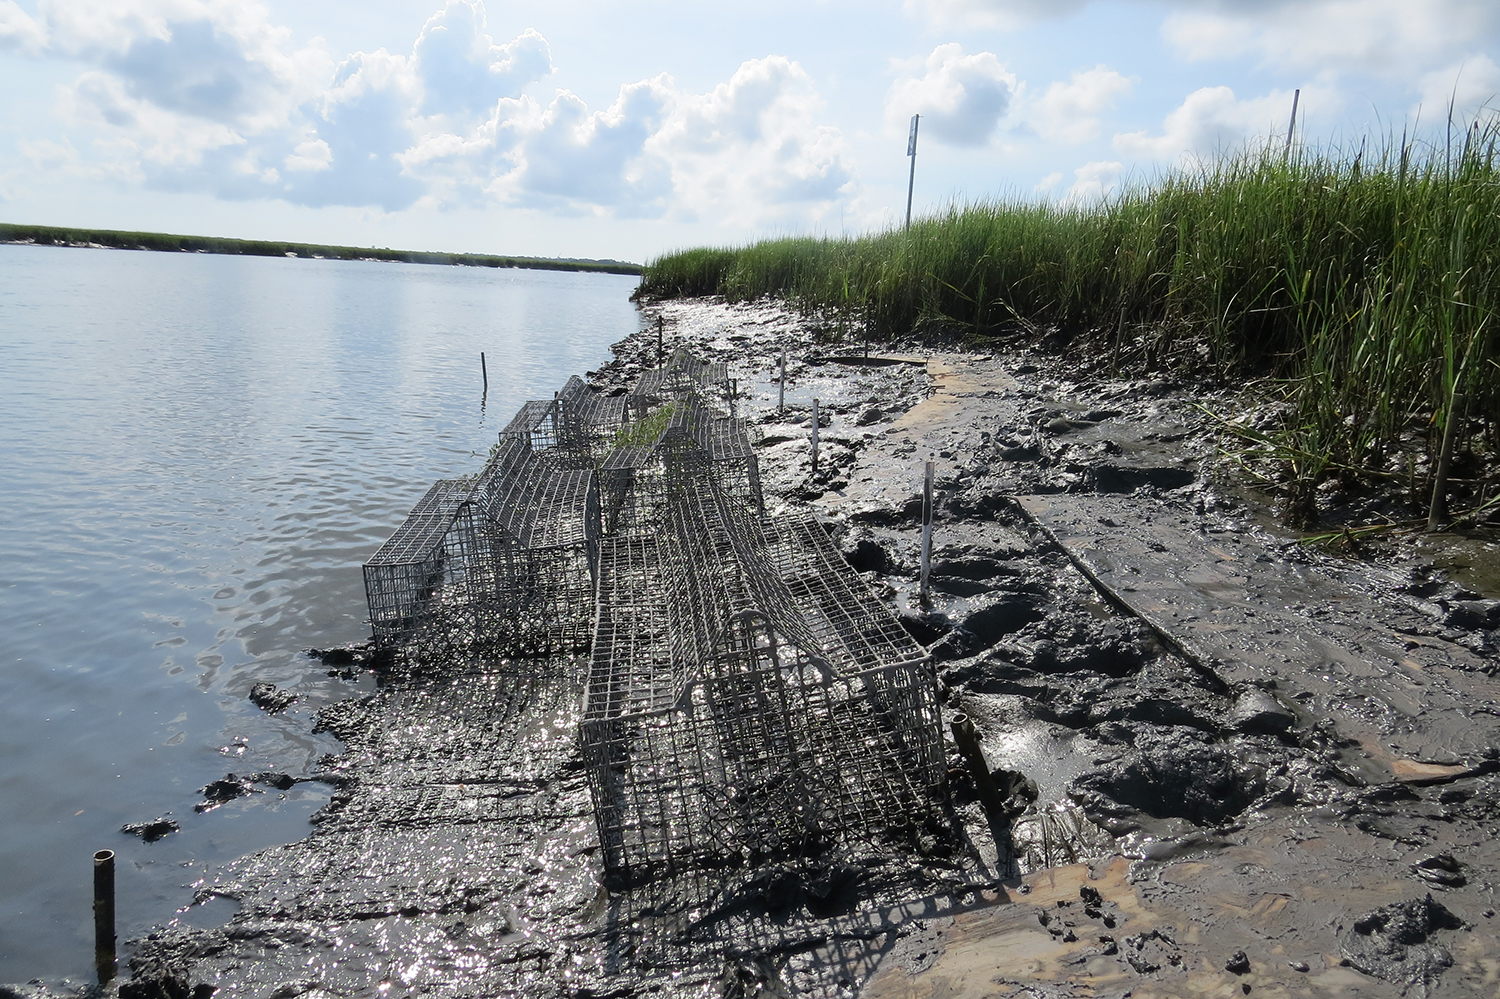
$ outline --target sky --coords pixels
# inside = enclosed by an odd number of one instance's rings
[[[1286,134],[1297,90],[1299,142],[1338,149],[1407,130],[1437,135],[1452,113],[1464,121],[1500,103],[1500,0],[741,0],[735,3],[569,0],[0,0],[0,221],[433,250],[645,260],[672,249],[798,234],[853,234],[902,223],[907,205],[909,119],[921,114],[913,198],[916,215],[987,197],[1086,204],[1120,189]]]

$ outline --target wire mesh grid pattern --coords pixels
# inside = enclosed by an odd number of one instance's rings
[[[763,525],[702,473],[696,490],[680,489],[670,497],[665,529],[658,536],[606,538],[602,543],[596,640],[581,728],[606,868],[624,885],[692,870],[815,861],[852,850],[910,849],[917,835],[945,827],[942,745],[935,685],[919,647],[859,618],[869,609],[850,597],[852,585],[820,589],[805,575],[794,592],[781,575]],[[802,560],[822,562],[832,575],[849,574],[825,539],[825,549]]]
[[[610,450],[599,471],[604,534],[653,532],[663,525],[669,496],[706,472],[732,500],[759,514],[765,508],[759,470],[747,421],[712,411],[695,392],[689,392],[679,400],[662,405],[655,413],[666,415],[654,440],[621,445]]]
[[[392,649],[400,645],[411,659],[426,660],[476,653],[491,657],[533,657],[587,651],[590,643],[594,595],[593,566],[599,519],[594,471],[577,468],[558,449],[534,450],[529,438],[503,440],[477,480],[450,480],[435,486],[364,570],[376,643]]]
[[[398,529],[365,565],[363,570],[369,612],[375,639],[378,644],[389,645],[403,641],[430,621],[434,612],[434,599],[441,590],[445,572],[445,540],[462,505],[468,501],[473,485],[462,480],[440,480],[431,486]]]
[[[659,369],[646,371],[629,393],[628,406],[633,416],[641,418],[659,404],[693,395],[712,401],[725,411],[729,410],[732,400],[728,366],[723,362],[706,362],[695,357],[685,348],[679,346]]]
[[[557,449],[560,458],[578,467],[596,467],[625,420],[627,399],[605,396],[593,391],[575,374],[552,399],[527,401],[500,433],[501,442],[523,442],[534,451]]]
[[[550,401],[529,402],[511,419],[479,476],[437,483],[364,570],[376,640],[419,676],[492,673],[499,662],[518,676],[589,655],[578,731],[603,862],[627,920],[614,926],[618,946],[666,966],[687,953],[683,941],[706,940],[695,913],[781,870],[813,884],[877,857],[896,864],[952,840],[936,685],[924,652],[848,566],[822,527],[811,518],[766,518],[750,426],[734,416],[726,368],[678,351],[661,371],[648,372],[629,397],[602,397],[575,377]],[[433,826],[500,817],[505,799],[432,788],[371,802],[374,811],[431,812]],[[752,926],[737,916],[713,932],[744,935]],[[496,786],[510,787],[511,775],[495,773]]]

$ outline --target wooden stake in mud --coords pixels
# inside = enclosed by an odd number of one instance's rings
[[[933,461],[926,461],[925,465],[924,482],[922,498],[922,525],[920,565],[920,600],[924,605],[930,602],[930,591],[929,587],[932,537],[934,466]]]
[[[780,358],[780,363],[778,379],[779,390],[778,405],[778,416],[784,415],[786,371],[786,352],[782,351]]]
[[[1427,529],[1430,533],[1440,531],[1448,526],[1450,520],[1447,503],[1447,492],[1453,452],[1458,427],[1463,417],[1463,398],[1455,393],[1451,399],[1440,447],[1437,465],[1433,479],[1433,488],[1429,505]]]
[[[658,342],[657,346],[658,364],[658,370],[664,369],[664,355],[663,338],[664,322],[663,317],[658,316],[657,322]]]
[[[812,474],[816,475],[818,468],[819,434],[819,402],[815,397],[812,401],[811,457],[811,468]]]
[[[737,405],[738,391],[738,379],[733,377],[730,381],[731,394],[730,395],[730,411],[732,417],[735,413]]]
[[[115,921],[115,886],[114,867],[115,853],[111,850],[102,850],[95,853],[93,860],[94,882],[94,916],[96,943],[96,968],[99,986],[104,986],[114,978],[117,970]]]

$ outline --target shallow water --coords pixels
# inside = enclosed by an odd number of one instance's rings
[[[473,471],[518,405],[607,360],[609,345],[637,329],[632,276],[55,248],[0,245],[0,672],[0,982],[89,978],[92,969],[91,854],[116,849],[121,939],[140,934],[187,904],[205,866],[305,834],[307,817],[328,799],[321,783],[269,790],[199,815],[200,787],[228,772],[312,773],[336,742],[310,733],[314,711],[360,685],[331,678],[301,651],[367,637],[360,568],[433,479]],[[294,689],[302,698],[283,715],[267,716],[246,699],[252,685],[263,680]],[[183,830],[151,845],[120,833],[120,825],[171,813]],[[489,394],[481,400],[480,350],[488,354]]]

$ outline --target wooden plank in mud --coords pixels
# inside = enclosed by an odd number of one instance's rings
[[[1360,743],[1346,758],[1366,780],[1435,781],[1494,766],[1500,754],[1499,682],[1483,671],[1494,663],[1462,646],[1426,634],[1432,623],[1398,593],[1399,577],[1374,567],[1336,561],[1246,530],[1207,526],[1204,518],[1160,500],[1141,496],[1067,494],[1026,496],[1015,500],[1026,516],[1109,594],[1230,685],[1267,686],[1307,724],[1330,717],[1339,736]]]

